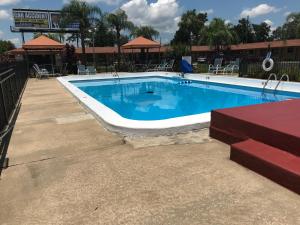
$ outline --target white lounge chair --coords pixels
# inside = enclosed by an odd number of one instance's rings
[[[161,68],[165,67],[167,63],[166,64],[166,60],[162,60],[164,61],[160,64],[153,64],[148,66],[147,72],[155,71],[159,71]]]
[[[49,75],[49,71],[48,73],[47,69],[40,69],[38,65],[36,63],[35,65],[34,63],[33,68],[36,74],[36,78],[40,78],[40,79],[44,77],[47,77],[48,79]]]
[[[233,74],[234,72],[238,72],[239,70],[239,66],[240,60],[238,57],[235,61],[231,61],[228,65],[226,65],[222,71],[223,71],[223,74]]]
[[[93,66],[87,66],[86,71],[87,74],[90,75],[95,75],[97,72],[95,67]]]
[[[168,62],[166,62],[160,65],[153,69],[153,71],[167,71],[172,70],[173,72],[173,68],[175,60],[171,60],[168,64]]]
[[[157,67],[156,67],[154,71],[164,71],[168,64],[166,61],[164,64],[160,65]]]
[[[221,72],[223,68],[222,67],[223,58],[217,58],[214,60],[214,64],[212,65],[211,63],[209,66],[208,73],[213,73],[217,74],[220,70]]]
[[[175,60],[172,60],[166,65],[165,70],[166,71],[173,71],[173,67],[174,67]]]
[[[86,75],[87,73],[85,66],[86,65],[78,65],[77,68],[78,69],[77,72],[78,75]]]

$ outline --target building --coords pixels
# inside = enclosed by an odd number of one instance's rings
[[[290,40],[276,41],[253,43],[233,45],[229,46],[224,52],[224,58],[230,60],[233,58],[239,58],[256,59],[265,57],[268,51],[272,50],[272,56],[275,60],[296,61],[300,61],[300,39]],[[118,51],[117,47],[87,47],[86,51],[88,62],[93,62],[93,54],[96,54],[96,61],[98,65],[109,65],[116,61]],[[206,59],[209,63],[215,56],[215,51],[208,46],[192,46],[192,51],[193,61],[200,59]],[[47,49],[46,45],[44,50],[38,49],[31,49],[30,54],[28,50],[28,55],[32,55],[32,59],[37,55],[36,59],[40,59],[44,58],[43,62],[47,62],[46,58],[53,54],[59,56],[57,53],[60,49]],[[149,59],[152,60],[157,61],[172,51],[171,46],[162,46],[158,48],[149,49]],[[122,56],[133,61],[139,58],[141,51],[140,49],[122,49]],[[25,55],[26,51],[24,47],[9,51],[9,54],[13,56],[18,57]],[[79,58],[83,51],[81,48],[76,48],[76,53]],[[59,48],[61,48],[62,43],[60,44]],[[45,41],[49,43],[49,40]],[[50,58],[48,62],[51,62]]]
[[[224,57],[234,58],[238,57],[243,58],[243,57],[250,58],[258,58],[265,57],[268,51],[271,50],[273,58],[281,60],[300,60],[300,39],[295,39],[293,40],[273,41],[233,45],[229,46],[224,52]],[[116,59],[117,53],[118,52],[117,47],[95,47],[95,50],[91,47],[86,47],[86,53],[90,62],[92,59],[92,54],[95,53],[99,62],[105,62],[109,63],[115,59]],[[192,52],[193,60],[196,60],[200,58],[206,58],[209,62],[213,57],[214,59],[215,51],[208,46],[192,46]],[[163,46],[160,48],[149,49],[150,58],[158,58],[169,51],[173,51],[170,46]],[[131,50],[125,49],[121,51],[123,55],[130,57],[129,55],[137,56],[142,52],[138,49]],[[75,52],[79,55],[82,54],[81,48],[77,48]]]

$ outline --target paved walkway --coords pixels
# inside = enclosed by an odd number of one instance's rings
[[[123,137],[105,130],[101,124],[96,120],[68,93],[60,85],[55,79],[43,80],[31,79],[28,84],[23,97],[22,106],[13,135],[8,153],[10,160],[10,167],[3,171],[0,183],[0,224],[130,224],[168,224],[172,225],[215,224],[293,224],[300,224],[300,196],[240,166],[229,160],[229,147],[209,138],[207,130],[168,137],[146,138],[137,138]]]

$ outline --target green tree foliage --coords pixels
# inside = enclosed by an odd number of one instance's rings
[[[126,15],[125,11],[119,9],[113,13],[107,15],[107,21],[110,27],[115,33],[115,37],[116,43],[118,47],[118,64],[120,64],[121,55],[121,51],[122,39],[121,32],[126,30],[132,32],[132,31],[134,28],[134,27],[133,23],[128,20],[128,16]]]
[[[260,42],[269,41],[270,40],[271,26],[264,22],[260,24],[253,24],[253,28],[255,35],[255,40],[256,42]]]
[[[239,20],[237,25],[234,26],[234,29],[237,35],[240,43],[250,43],[254,42],[255,38],[255,36],[254,32],[253,27],[249,20],[245,18],[243,18]]]
[[[2,54],[8,51],[15,49],[15,45],[10,41],[2,40],[0,40],[0,54]]]
[[[239,36],[236,31],[234,25],[230,23],[228,23],[227,26],[229,30],[232,35],[232,44],[238,44],[240,43]]]
[[[83,56],[83,61],[84,65],[86,63],[85,44],[85,40],[88,35],[88,30],[96,23],[99,18],[101,14],[101,10],[97,6],[91,5],[84,1],[76,0],[71,0],[70,3],[66,4],[62,9],[62,24],[63,26],[71,23],[78,22],[79,24],[79,35],[81,43],[82,50]]]
[[[181,20],[178,24],[179,28],[176,32],[174,38],[171,42],[173,44],[185,44],[189,43],[193,44],[197,44],[201,41],[201,37],[202,31],[207,21],[207,14],[205,13],[198,13],[195,9],[193,10],[189,10],[185,13],[182,15]]]
[[[152,27],[150,26],[141,26],[139,27],[135,27],[131,35],[134,37],[137,37],[142,36],[148,39],[149,39],[153,40],[159,36],[159,32]]]
[[[182,56],[189,55],[190,53],[190,47],[187,45],[179,43],[180,44],[176,44],[172,45],[172,54],[170,54],[172,57],[177,59],[180,60]]]
[[[95,35],[95,46],[101,47],[108,46],[114,46],[115,40],[115,35],[113,31],[109,29],[108,23],[107,22],[104,17],[97,23]]]
[[[224,48],[233,43],[233,40],[234,38],[228,26],[223,19],[219,18],[214,18],[210,23],[207,29],[207,42],[211,48],[213,48],[217,51],[223,50]]]
[[[287,16],[286,21],[282,27],[278,27],[273,33],[273,38],[276,39],[295,39],[300,38],[300,13],[292,13]]]
[[[77,72],[76,69],[76,63],[77,59],[76,56],[75,47],[72,45],[66,44],[64,47],[63,51],[63,55],[62,59],[63,63],[66,63],[67,65],[66,69],[68,73],[75,74]]]
[[[284,39],[283,30],[281,26],[277,27],[273,32],[271,38],[273,40],[280,40]]]

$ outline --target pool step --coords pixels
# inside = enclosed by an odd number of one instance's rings
[[[231,145],[231,150],[230,159],[260,174],[289,189],[299,194],[300,194],[300,157],[292,154],[285,151],[265,144],[251,139]]]

